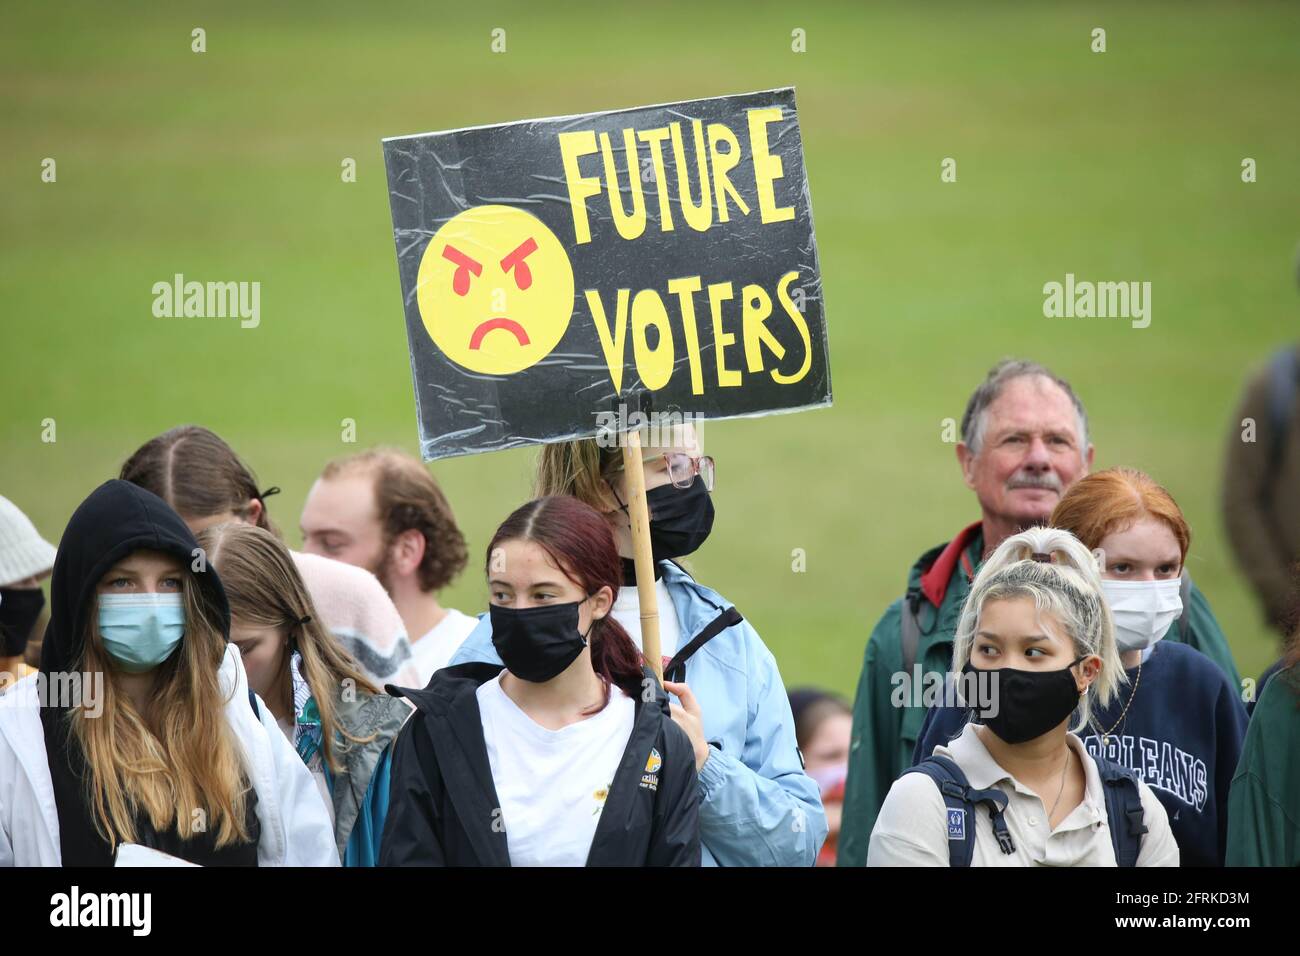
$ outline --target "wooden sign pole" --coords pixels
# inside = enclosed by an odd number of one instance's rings
[[[654,571],[640,436],[638,432],[632,431],[624,434],[623,459],[628,508],[640,612],[642,657],[662,684],[663,674]]]

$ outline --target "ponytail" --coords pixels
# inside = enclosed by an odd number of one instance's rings
[[[1040,613],[1052,613],[1073,643],[1077,656],[1100,656],[1103,666],[1080,702],[1076,732],[1088,725],[1093,707],[1106,707],[1113,700],[1120,685],[1127,681],[1114,636],[1113,620],[1105,600],[1096,558],[1073,534],[1057,528],[1032,528],[1004,540],[977,573],[962,610],[954,640],[952,670],[959,673],[968,661],[983,607],[987,601],[1031,597]]]
[[[634,698],[642,692],[644,675],[642,668],[643,656],[637,649],[629,634],[611,613],[593,623],[590,640],[592,668],[608,688],[611,684],[617,686],[630,697]]]

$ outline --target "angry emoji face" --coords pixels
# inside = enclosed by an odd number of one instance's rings
[[[471,371],[487,374],[514,374],[535,364],[551,352],[566,332],[574,306],[574,278],[565,248],[545,224],[529,213],[504,205],[484,205],[462,211],[442,225],[424,251],[417,278],[417,301],[422,320],[433,341],[450,360]]]

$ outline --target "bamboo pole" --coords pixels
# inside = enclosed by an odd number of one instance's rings
[[[634,430],[624,435],[623,460],[640,615],[642,653],[645,661],[662,684],[663,673],[655,582],[640,435]]]

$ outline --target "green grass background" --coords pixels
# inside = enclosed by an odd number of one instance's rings
[[[73,507],[141,442],[176,423],[201,422],[224,436],[281,495],[270,506],[292,545],[305,490],[326,460],[378,442],[417,448],[412,390],[380,146],[382,136],[796,85],[823,270],[835,394],[833,410],[709,425],[706,441],[718,461],[716,531],[693,563],[700,577],[734,601],[776,653],[788,685],[811,682],[852,693],[867,635],[916,556],[979,514],[940,431],[992,363],[1007,353],[1036,357],[1073,381],[1092,414],[1098,468],[1121,463],[1149,470],[1175,494],[1194,528],[1190,567],[1226,629],[1244,675],[1259,673],[1276,651],[1227,552],[1216,499],[1233,402],[1248,371],[1294,332],[1298,306],[1293,269],[1300,198],[1300,8],[1291,4],[918,4],[912,5],[652,4],[82,3],[6,4],[0,25],[0,487],[56,542]],[[522,450],[434,463],[478,558],[496,524],[526,496],[534,451]],[[1069,271],[1082,278],[1153,282],[1153,324],[1140,331],[1119,320],[1045,320],[1041,287]],[[151,285],[178,272],[189,278],[262,281],[262,326],[243,331],[235,320],[153,318]],[[471,568],[445,596],[467,612],[486,606],[481,575]],[[958,183],[940,183],[940,160],[957,158]],[[341,443],[341,419],[356,419],[358,446]],[[489,52],[492,28],[507,30],[507,54]],[[57,159],[58,183],[40,182],[42,158]],[[190,52],[190,30],[206,28],[208,52]],[[1241,183],[1240,161],[1257,159],[1258,183]],[[1107,29],[1107,53],[1090,52],[1090,30]],[[340,182],[342,158],[357,159],[358,182]],[[791,572],[791,549],[806,549],[807,572]],[[792,29],[806,30],[807,53],[791,52]],[[57,441],[40,441],[45,418],[57,421]]]

